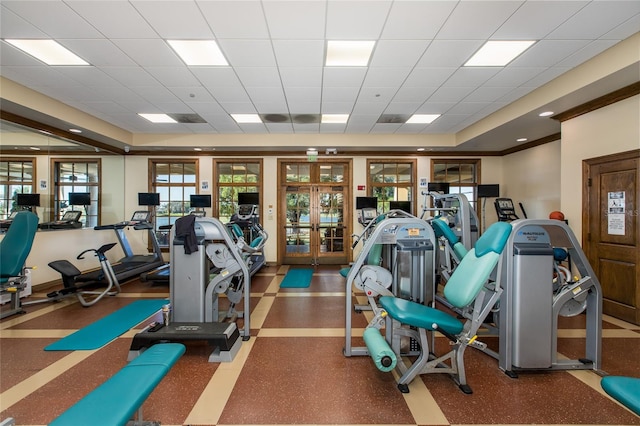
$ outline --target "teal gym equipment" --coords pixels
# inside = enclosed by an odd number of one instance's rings
[[[103,383],[65,411],[49,425],[54,426],[69,426],[88,425],[123,426],[128,424],[143,425],[160,424],[142,420],[142,406],[144,402],[185,352],[185,346],[177,343],[164,343],[154,345],[133,360]],[[130,422],[130,418],[137,416],[136,422]]]
[[[408,337],[419,345],[419,356],[409,367],[403,361],[398,360],[396,368],[399,372],[398,387],[404,394],[410,391],[408,385],[420,374],[435,373],[445,373],[450,374],[463,392],[468,394],[473,393],[465,378],[464,353],[468,346],[484,349],[487,345],[477,340],[478,330],[500,296],[500,292],[486,287],[491,273],[502,260],[501,256],[511,231],[511,226],[506,223],[496,223],[489,228],[464,257],[447,282],[444,288],[444,296],[449,303],[461,310],[471,307],[470,316],[464,323],[456,317],[432,307],[398,297],[386,296],[380,297],[379,302],[382,309],[370,325],[385,320],[385,340],[387,344],[386,350],[391,349],[397,359],[404,355],[401,351],[401,338]],[[436,330],[451,340],[451,350],[444,355],[436,356],[427,334]]]
[[[640,417],[640,378],[617,376],[606,376],[601,379],[601,385],[605,392]]]
[[[0,242],[0,294],[10,294],[10,307],[6,310],[2,311],[0,318],[3,318],[23,312],[20,300],[20,293],[27,285],[27,268],[25,265],[26,260],[31,250],[38,226],[38,216],[31,212],[27,211],[21,211],[15,215],[11,225],[7,231],[4,237]]]

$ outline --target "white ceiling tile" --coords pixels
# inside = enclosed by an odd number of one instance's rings
[[[138,94],[144,99],[148,101],[153,104],[157,102],[174,102],[178,99],[171,91],[166,88],[162,86],[132,86],[131,89]]]
[[[4,39],[7,38],[45,38],[48,36],[44,32],[33,25],[27,20],[19,16],[12,11],[0,3],[0,38]]]
[[[324,67],[323,71],[322,82],[325,87],[350,87],[362,85],[368,69],[365,67]]]
[[[208,24],[202,15],[196,3],[192,1],[174,1],[170,0],[158,1],[149,0],[139,1],[130,1],[135,8],[162,38],[169,39],[209,39],[213,38],[213,34]]]
[[[321,87],[323,82],[322,68],[316,67],[280,67],[279,69],[283,87]]]
[[[105,86],[91,86],[90,88],[99,98],[106,99],[110,99],[120,104],[125,103],[129,104],[134,102],[141,103],[145,102],[138,94],[129,88],[124,86],[113,86],[109,87]],[[85,98],[88,103],[93,100],[88,96]]]
[[[339,134],[344,133],[347,126],[347,124],[346,123],[342,124],[332,123],[333,124],[321,123],[320,126],[320,132],[323,133],[332,133]]]
[[[206,88],[214,88],[219,87],[223,88],[228,87],[232,87],[241,88],[242,86],[233,69],[229,67],[191,67],[191,71]]]
[[[240,87],[222,87],[218,86],[216,87],[208,88],[208,89],[217,101],[222,104],[233,103],[250,103],[250,99],[246,92],[244,88]]]
[[[390,9],[392,1],[371,1],[367,2],[342,0],[329,0],[327,8],[326,38],[330,40],[374,40],[379,38]],[[361,7],[364,5],[366,10]],[[366,20],[362,18],[366,16]]]
[[[504,1],[461,1],[457,3],[456,7],[438,33],[436,38],[443,40],[461,40],[486,39],[496,32],[499,27],[515,12],[522,2],[506,0]]]
[[[459,102],[471,93],[474,89],[470,87],[442,87],[437,90],[434,93],[429,99],[429,102]]]
[[[292,123],[265,123],[265,126],[269,132],[270,133],[281,134],[279,133],[286,134],[294,133],[294,132]]]
[[[95,111],[98,111],[105,114],[113,114],[117,113],[124,114],[131,112],[117,103],[108,101],[106,102],[88,102],[88,101],[83,104],[89,107]]]
[[[109,40],[103,39],[75,39],[71,40],[61,40],[60,43],[80,57],[94,66],[104,67],[115,66],[136,66],[135,62],[121,50]]]
[[[367,73],[363,86],[366,87],[400,87],[406,79],[412,69],[409,67],[370,67]]]
[[[211,93],[201,86],[179,86],[175,87],[167,87],[173,93],[183,102],[216,102],[211,94]]]
[[[532,46],[526,51],[512,62],[508,65],[516,67],[528,67],[545,66],[550,67],[565,59],[574,52],[585,47],[589,42],[585,40],[541,40]]]
[[[458,68],[448,67],[450,68],[414,68],[405,81],[404,86],[409,87],[437,87],[444,83]]]
[[[608,39],[623,40],[631,36],[637,32],[640,27],[640,14],[630,17],[628,20],[617,26],[603,35],[603,38]]]
[[[456,4],[455,2],[447,1],[432,1],[428,2],[410,1],[394,1],[383,30],[382,39],[401,39],[405,40],[414,39],[430,39],[434,38],[438,31],[452,11]]]
[[[570,70],[570,68],[558,67],[552,67],[540,73],[533,78],[527,81],[526,84],[529,88],[529,90],[533,90],[535,88],[543,85],[565,73]]]
[[[304,99],[298,98],[293,99],[287,99],[287,103],[291,114],[320,114],[320,106],[319,102],[307,101]]]
[[[171,86],[199,86],[200,83],[186,66],[179,66],[177,67],[147,67],[145,70],[163,85],[168,87]]]
[[[161,84],[144,69],[140,67],[102,67],[101,69],[107,74],[122,84],[128,86],[151,86],[155,84]]]
[[[300,124],[294,123],[293,126],[295,132],[298,133],[318,133],[319,131],[319,124]],[[300,150],[306,150],[306,147],[304,147]]]
[[[434,40],[429,46],[419,61],[417,67],[425,68],[460,67],[485,43],[481,40]]]
[[[427,100],[437,89],[437,87],[411,86],[407,86],[405,85],[400,88],[393,98],[393,102],[419,102],[421,103]]]
[[[81,84],[88,86],[103,86],[107,87],[114,86],[121,86],[118,82],[99,69],[99,68],[87,66],[81,67],[58,67],[58,73],[65,75]]]
[[[415,113],[418,114],[444,114],[450,109],[458,103],[456,102],[450,102],[444,101],[430,100],[426,102],[417,109]],[[438,120],[439,120],[443,117],[439,117]]]
[[[625,22],[631,17],[640,13],[640,1],[624,1],[592,1],[565,22],[548,36],[548,38],[561,40],[572,39],[591,39],[596,38],[605,34],[612,28]]]
[[[255,108],[257,112],[261,114],[282,113],[288,113],[288,106],[286,100],[276,100],[256,101],[252,99]]]
[[[277,67],[236,67],[234,68],[241,83],[245,87],[281,87],[282,83],[280,79],[280,75]]]
[[[480,86],[500,71],[499,67],[475,67],[471,68],[461,68],[451,75],[449,79],[442,85],[445,87],[475,87]]]
[[[276,66],[276,62],[270,42],[266,40],[243,40],[239,39],[235,40],[227,39],[218,41],[221,49],[230,65],[234,67],[248,67],[252,66],[265,67],[272,67]]]
[[[451,108],[447,111],[447,115],[451,114],[458,115],[470,115],[478,112],[489,106],[490,102],[473,102],[465,100],[465,102],[461,102],[457,104]]]
[[[321,107],[321,113],[328,114],[348,114],[352,111],[355,104],[355,100],[346,102],[328,102],[323,99]]]
[[[324,40],[325,36],[326,1],[307,1],[303,2],[281,1],[268,1],[263,3],[264,11],[266,17],[270,35],[274,40],[283,39],[304,39],[308,40],[319,39]]]
[[[322,67],[324,63],[324,58],[325,44],[324,40],[273,40],[273,46],[278,66],[283,67]]]
[[[372,67],[378,66],[383,67],[414,67],[429,45],[429,41],[423,40],[380,40],[375,46],[370,65]]]
[[[175,101],[173,102],[155,102],[155,107],[159,108],[160,112],[169,114],[172,113],[187,113],[191,112],[187,106],[183,102]]]
[[[238,124],[238,127],[245,133],[251,134],[266,133],[266,128],[264,124],[260,123],[250,123],[248,124]]]
[[[412,102],[398,102],[394,101],[394,102],[389,103],[387,107],[384,112],[386,114],[412,114],[421,106],[423,102],[418,101]]]
[[[387,106],[387,103],[377,102],[372,102],[358,101],[354,107],[352,114],[363,115],[375,115],[378,117],[382,114]]]
[[[494,76],[484,83],[484,86],[489,88],[504,87],[516,87],[526,83],[528,81],[545,70],[547,68],[539,67],[520,67],[510,66],[501,70]]]
[[[496,32],[490,37],[495,40],[538,40],[542,39],[586,5],[589,1],[581,1],[574,0],[570,1],[528,1],[524,2],[513,15],[508,18]]]
[[[572,54],[565,59],[554,65],[557,67],[573,68],[608,49],[619,42],[616,40],[599,40],[590,43],[586,46],[575,53]]]
[[[254,103],[267,102],[279,103],[286,104],[286,101],[282,87],[247,87],[246,90],[249,96]]]
[[[321,89],[318,87],[285,87],[285,93],[288,103],[297,103],[301,102],[310,103],[317,103],[318,106],[316,107],[319,111],[319,103],[321,99]]]
[[[216,102],[186,102],[193,111],[203,117],[204,119],[206,115],[213,114],[226,114],[223,108]]]
[[[216,38],[251,39],[267,39],[269,36],[267,27],[260,1],[234,1],[205,1],[197,2],[205,18],[211,26]],[[238,25],[238,17],[242,17],[242,25]]]
[[[76,13],[62,1],[3,1],[2,4],[24,19],[28,21],[48,36],[52,38],[102,38],[103,35]]]
[[[515,88],[513,87],[505,87],[507,86],[495,87],[484,86],[478,88],[464,99],[464,102],[492,102],[497,100],[504,96]]]
[[[73,0],[65,2],[106,37],[111,38],[127,38],[131,39],[140,38],[153,38],[157,37],[157,33],[153,30],[149,24],[137,11],[130,2],[125,1],[95,0],[83,0],[79,1]]]
[[[371,130],[371,133],[378,134],[392,134],[402,126],[402,124],[396,123],[376,123]]]
[[[134,60],[139,66],[165,67],[180,66],[185,65],[164,40],[156,39],[114,39],[113,41],[116,45],[119,48]]]
[[[343,87],[325,87],[322,91],[322,102],[355,102],[358,96],[361,87],[353,87],[349,88]]]
[[[45,65],[40,61],[3,41],[0,41],[0,64],[2,67],[19,66],[44,67]]]

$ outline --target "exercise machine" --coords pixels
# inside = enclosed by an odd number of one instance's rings
[[[250,273],[252,276],[266,264],[266,258],[264,252],[264,247],[269,236],[260,224],[259,203],[259,193],[238,193],[238,209],[232,216],[229,225],[236,230],[234,234],[244,252],[249,253]],[[242,234],[238,233],[236,229],[242,229]],[[245,241],[249,242],[247,247]]]
[[[238,351],[242,340],[250,339],[250,273],[244,254],[229,231],[228,227],[215,218],[199,217],[188,215],[177,220],[170,233],[170,258],[171,262],[170,275],[170,312],[167,323],[157,328],[148,328],[134,337],[130,350],[130,358],[134,357],[146,347],[160,341],[179,341],[194,340],[206,341],[214,348],[209,358],[209,362],[231,361]],[[219,298],[223,293],[229,301],[229,308],[223,312],[219,309]],[[238,318],[244,318],[244,326],[240,331],[235,323]],[[244,298],[244,310],[239,312],[236,308]]]
[[[427,222],[414,216],[401,212],[401,214],[384,217],[373,227],[356,260],[347,273],[345,298],[346,306],[345,345],[343,352],[345,356],[368,356],[370,351],[365,347],[354,347],[352,343],[352,309],[354,309],[353,298],[353,288],[362,290],[367,297],[371,311],[378,312],[376,297],[383,295],[392,295],[424,305],[432,305],[434,301],[435,269],[435,236],[432,229]],[[382,251],[381,263],[377,265],[371,262],[371,252],[377,253]]]
[[[138,277],[142,273],[150,271],[165,264],[151,221],[151,212],[147,210],[140,210],[134,212],[130,220],[108,225],[102,225],[94,227],[95,230],[113,230],[117,237],[118,242],[125,256],[112,265],[116,277],[119,282],[123,282],[129,279]],[[135,230],[147,231],[147,233],[152,250],[150,254],[134,254],[126,234],[126,228],[132,228]]]
[[[551,370],[600,369],[602,358],[602,292],[600,284],[577,239],[567,224],[558,220],[519,219],[511,223],[513,231],[507,243],[504,261],[498,275],[498,284],[503,290],[499,303],[494,309],[495,322],[499,327],[499,352],[485,351],[499,360],[499,368],[515,378],[518,371],[542,369]],[[571,317],[585,313],[585,343],[583,355],[577,359],[559,359],[557,352],[558,328],[559,317]],[[559,261],[567,262],[563,268],[558,268]],[[567,256],[558,256],[561,251],[566,251]]]
[[[10,294],[10,304],[8,309],[4,310],[0,313],[0,319],[5,317],[23,312],[20,300],[20,293],[27,287],[28,273],[28,269],[25,264],[27,258],[31,250],[37,229],[38,221],[38,217],[33,213],[24,211],[17,213],[13,220],[13,223],[0,243],[0,295]]]
[[[434,192],[423,192],[422,194],[425,198],[421,217],[426,219],[425,216],[429,213],[431,217],[446,221],[455,234],[459,237],[461,242],[468,251],[473,247],[479,236],[479,221],[476,212],[464,194],[442,194]],[[428,207],[428,197],[431,197],[432,201],[433,207]]]
[[[39,228],[44,229],[75,229],[82,228],[83,224],[80,220],[82,213],[81,211],[72,210],[64,213],[61,219],[56,221],[47,222],[39,224]]]
[[[500,296],[500,292],[494,291],[486,286],[492,271],[503,259],[502,254],[512,227],[507,223],[498,223],[491,226],[478,240],[475,245],[464,257],[446,284],[444,291],[444,297],[461,312],[465,313],[461,320],[458,316],[436,309],[434,305],[429,306],[399,297],[385,295],[379,298],[380,309],[369,323],[364,333],[364,340],[369,354],[378,368],[382,371],[398,370],[398,389],[404,393],[410,392],[408,385],[419,375],[430,373],[445,373],[450,375],[465,394],[473,393],[467,382],[464,363],[464,354],[467,347],[483,348],[487,345],[477,340],[479,330],[485,319]],[[449,338],[451,350],[439,355],[435,353],[434,335],[436,331]],[[415,355],[405,350],[401,341],[407,338],[412,342],[417,356],[408,360],[412,364],[406,365],[403,356],[408,355]],[[384,327],[384,338],[381,332]]]
[[[113,296],[117,294],[121,291],[117,278],[105,253],[116,245],[116,243],[110,243],[104,245],[97,249],[88,249],[80,253],[77,257],[78,260],[84,259],[85,254],[91,253],[98,258],[101,269],[84,274],[68,260],[58,260],[50,262],[48,266],[60,273],[62,277],[63,287],[62,289],[48,293],[46,299],[30,301],[22,304],[26,306],[34,304],[57,301],[72,296],[76,297],[83,307],[88,307],[94,305],[106,295]],[[98,286],[106,288],[99,290],[88,290],[89,288],[93,289]]]

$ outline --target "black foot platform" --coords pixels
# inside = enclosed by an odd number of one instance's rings
[[[148,328],[139,333],[134,336],[130,349],[128,358],[131,360],[138,356],[142,351],[156,343],[195,341],[207,341],[210,346],[214,349],[209,358],[209,362],[231,362],[239,350],[242,342],[239,331],[235,323],[172,323],[167,326],[156,326]]]

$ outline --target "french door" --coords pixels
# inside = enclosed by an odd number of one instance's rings
[[[350,230],[348,225],[351,221],[348,173],[350,162],[320,162],[316,163],[289,161],[281,161],[279,195],[279,261],[283,264],[307,264],[311,265],[328,264],[347,264],[350,250],[349,242]]]

